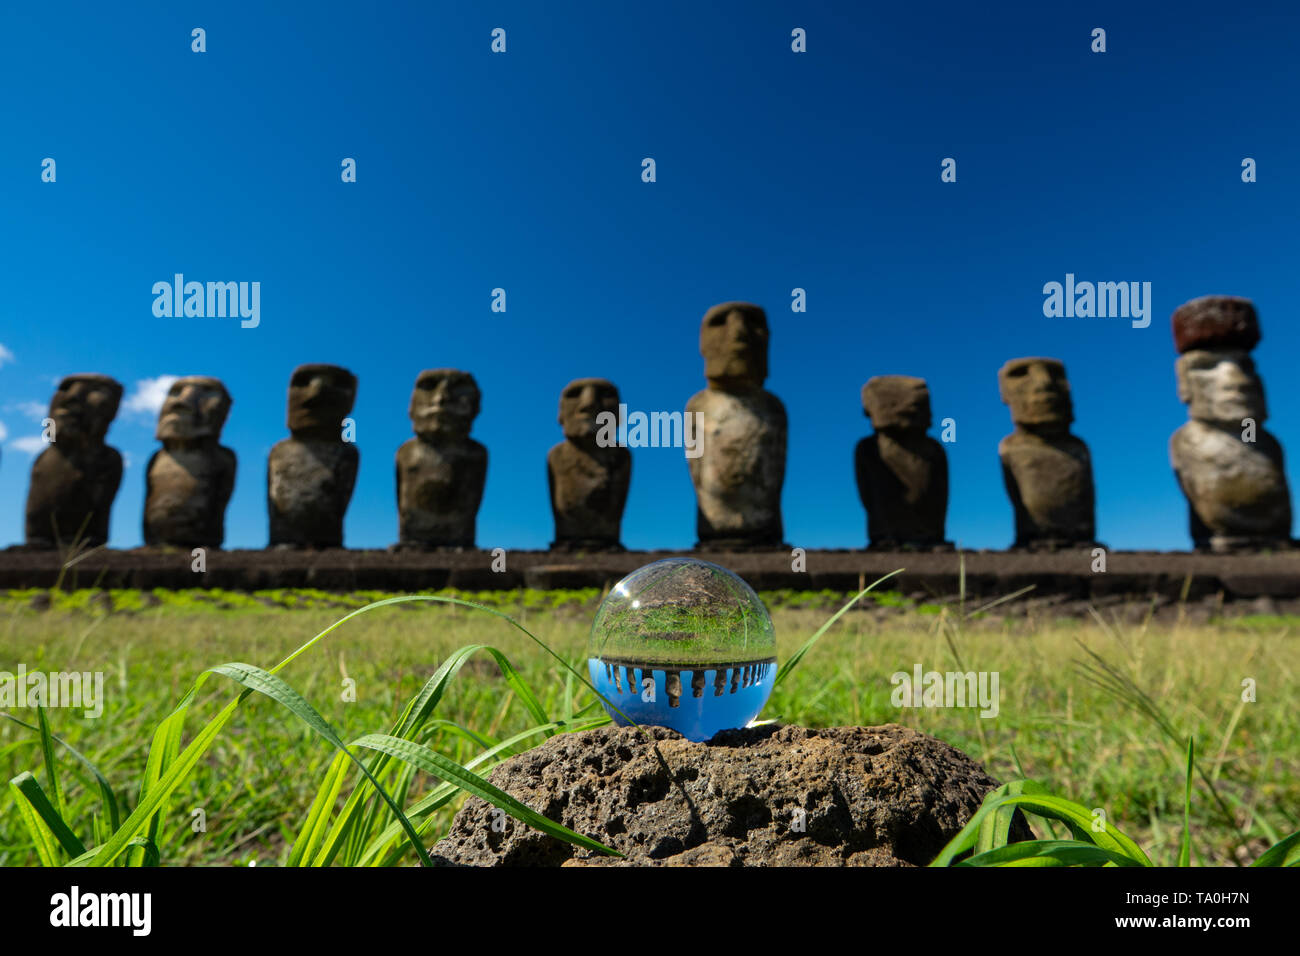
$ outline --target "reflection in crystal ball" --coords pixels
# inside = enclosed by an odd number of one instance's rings
[[[635,723],[668,727],[695,741],[707,740],[720,730],[743,727],[759,714],[771,693],[776,673],[775,635],[770,615],[758,595],[738,575],[716,564],[689,558],[669,558],[646,565],[619,581],[600,605],[593,622],[588,649],[589,674],[595,687]],[[629,721],[605,704],[616,724],[627,725]]]

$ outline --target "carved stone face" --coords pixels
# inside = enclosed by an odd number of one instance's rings
[[[338,366],[322,364],[313,364],[296,367],[291,378],[288,402],[288,426],[295,437],[310,437],[341,440],[342,421],[351,411],[356,397],[357,379],[351,372]]]
[[[602,411],[617,414],[620,398],[616,387],[608,380],[597,378],[587,378],[571,381],[561,393],[559,408],[559,421],[567,438],[581,441],[593,438],[600,429],[596,418]]]
[[[700,345],[701,353],[706,360],[705,373],[710,382],[724,388],[760,387],[767,377],[769,333],[766,317],[762,308],[748,303],[733,302],[715,306],[706,313],[701,326]]]
[[[480,409],[481,393],[470,373],[452,369],[437,369],[420,372],[410,402],[409,412],[416,434],[424,438],[463,438],[468,436],[473,421]]]
[[[52,399],[49,408],[49,417],[55,421],[55,441],[76,444],[102,442],[117,412],[123,391],[121,384],[107,376],[92,374],[79,374],[64,377]]]
[[[1242,350],[1191,350],[1182,355],[1176,365],[1179,399],[1189,405],[1189,414],[1192,419],[1240,426],[1243,419],[1250,418],[1260,423],[1268,416],[1262,383],[1249,353]]]
[[[231,405],[231,399],[225,387],[218,379],[204,376],[188,376],[177,379],[171,387],[161,409],[155,437],[160,440],[191,440],[219,438]]]
[[[1041,428],[1050,431],[1065,431],[1073,420],[1072,401],[1063,363],[1051,358],[1022,358],[1009,361],[999,370],[999,382],[1002,401],[1010,407],[1013,422],[1018,425]]]
[[[932,421],[929,391],[924,379],[905,376],[879,376],[871,378],[862,389],[862,398],[864,410],[876,430],[924,431],[930,427]]]

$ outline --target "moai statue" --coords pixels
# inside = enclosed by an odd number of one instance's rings
[[[784,546],[780,501],[785,469],[788,416],[779,398],[761,388],[767,376],[769,331],[764,309],[748,303],[732,302],[715,306],[706,313],[701,326],[700,343],[708,386],[688,400],[683,426],[685,435],[695,434],[696,449],[687,449],[689,471],[697,493],[697,549],[747,549]]]
[[[48,447],[34,460],[24,522],[28,547],[49,549],[78,542],[91,547],[103,545],[108,541],[110,512],[122,475],[122,458],[117,450],[105,444],[106,433],[117,412],[123,391],[122,385],[110,377],[97,374],[77,374],[64,377],[50,402],[45,432]]]
[[[343,521],[354,487],[359,461],[357,445],[343,437],[343,422],[353,408],[358,379],[345,368],[326,364],[307,364],[293,370],[288,394],[288,425],[292,436],[275,444],[268,458],[268,505],[271,547],[341,547],[343,543]]]
[[[1274,436],[1261,427],[1267,416],[1263,387],[1250,354],[1260,338],[1257,314],[1249,299],[1208,295],[1181,305],[1172,315],[1175,343],[1180,356],[1176,364],[1178,396],[1188,407],[1190,420],[1174,433],[1170,441],[1170,457],[1174,472],[1189,504],[1190,533],[1196,548],[1218,551],[1291,546],[1292,511],[1281,446]]]
[[[915,548],[940,549],[952,546],[943,539],[948,495],[948,474],[946,454],[942,444],[925,433],[932,422],[929,391],[924,379],[904,376],[880,376],[871,378],[862,388],[862,406],[876,433],[861,440],[856,447],[855,470],[859,494],[867,514],[868,535],[871,548]]]
[[[1095,545],[1095,495],[1090,455],[1086,444],[1068,431],[1073,419],[1071,395],[1063,363],[1051,358],[1025,358],[1009,360],[999,371],[1001,398],[1010,408],[1015,430],[1000,441],[999,449],[1005,485],[1015,512],[1015,547],[1047,550]]]
[[[469,437],[471,426],[480,409],[481,393],[471,374],[453,369],[434,369],[419,373],[408,410],[417,436],[403,443],[396,454],[396,473],[400,546],[422,548],[471,548],[475,547],[476,519],[484,489],[488,459],[487,448]]]
[[[566,439],[550,449],[547,458],[548,485],[556,532],[551,547],[558,550],[600,549],[621,550],[620,527],[630,481],[631,455],[627,448],[597,440],[603,430],[596,419],[602,412],[617,417],[620,400],[619,393],[613,383],[600,377],[573,380],[562,390],[559,406],[559,420]]]
[[[224,539],[224,513],[232,493],[236,470],[235,453],[218,443],[232,400],[220,379],[203,376],[187,376],[174,381],[160,411],[155,437],[164,444],[150,459],[146,477],[146,499],[143,519],[145,544],[184,547],[220,547]]]

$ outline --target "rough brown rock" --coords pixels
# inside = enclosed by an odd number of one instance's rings
[[[488,457],[487,448],[468,436],[481,405],[481,393],[471,373],[447,368],[422,371],[417,378],[408,410],[416,435],[401,446],[396,454],[396,472],[400,546],[424,548],[474,548],[477,516],[485,485]]]
[[[625,853],[625,860],[592,854],[542,834],[507,816],[503,832],[493,829],[493,807],[472,796],[454,818],[450,834],[430,850],[435,863],[443,865],[528,866],[533,865],[809,865],[926,866],[967,821],[997,782],[969,757],[935,738],[893,724],[879,727],[804,728],[767,726],[721,733],[707,743],[693,743],[664,728],[645,728],[657,740],[663,763],[640,729],[611,727],[557,736],[493,769],[489,780],[543,815]],[[803,833],[795,829],[795,809],[803,810]],[[1018,825],[1016,838],[1029,838],[1027,827]]]
[[[548,486],[555,525],[555,540],[550,547],[557,550],[620,549],[620,529],[630,481],[631,455],[627,448],[603,442],[600,416],[612,416],[616,426],[620,397],[614,384],[602,378],[587,378],[571,381],[560,394],[559,418],[566,440],[551,448],[547,457]]]
[[[1051,549],[1090,546],[1095,543],[1095,493],[1088,445],[1068,431],[1073,419],[1072,401],[1064,366],[1059,360],[1046,358],[1024,358],[1008,361],[998,373],[1002,399],[1010,408],[1015,430],[998,444],[1005,484],[1015,514],[1015,547]]]
[[[297,367],[292,374],[288,400],[288,425],[293,436],[274,445],[268,460],[268,505],[271,547],[341,547],[343,542],[343,519],[353,491],[360,457],[355,444],[342,440],[343,419],[352,411],[358,381],[350,371],[334,365],[310,364]]]
[[[922,547],[943,546],[948,492],[948,472],[946,454],[941,443],[925,434],[932,420],[928,387],[923,379],[905,376],[876,376],[863,385],[862,400],[865,413],[871,420],[876,433],[861,440],[855,451],[855,472],[860,498],[867,513],[868,537],[873,548]]]
[[[25,514],[25,536],[28,547],[46,549],[70,545],[76,540],[89,547],[106,544],[109,536],[110,511],[122,477],[122,455],[104,441],[108,429],[117,412],[123,391],[121,384],[106,375],[86,373],[65,376],[50,402],[48,417],[54,424],[46,428],[48,445],[33,463]]]
[[[164,446],[151,457],[147,467],[143,528],[145,545],[195,546],[220,547],[224,538],[224,513],[233,491],[237,458],[231,449],[219,445],[220,434],[232,402],[228,392],[219,379],[203,376],[188,376],[175,380],[160,411],[156,435]]]
[[[749,303],[731,302],[712,307],[702,320],[700,342],[709,387],[693,396],[685,406],[688,420],[699,414],[701,454],[686,459],[697,497],[697,547],[727,549],[782,547],[783,529],[780,502],[786,463],[787,418],[784,406],[776,396],[762,389],[768,370],[769,329],[763,308]]]
[[[1257,345],[1261,337],[1257,314],[1252,302],[1242,297],[1214,295],[1190,300],[1177,308],[1172,315],[1172,325],[1176,348],[1180,354],[1196,349],[1235,349],[1249,351]]]

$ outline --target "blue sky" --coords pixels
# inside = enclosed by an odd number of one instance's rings
[[[561,387],[573,377],[610,377],[632,410],[678,410],[703,383],[697,327],[709,305],[738,298],[765,306],[773,335],[768,387],[785,401],[791,426],[784,509],[787,540],[804,547],[862,547],[866,523],[853,480],[852,447],[869,432],[858,390],[872,374],[918,374],[930,382],[935,419],[954,417],[948,537],[967,547],[1004,548],[1014,534],[995,447],[1011,426],[995,373],[1012,356],[1060,357],[1073,385],[1077,432],[1093,450],[1099,538],[1116,548],[1187,548],[1186,507],[1168,465],[1167,438],[1187,417],[1175,394],[1170,312],[1184,300],[1212,292],[1252,297],[1265,335],[1256,355],[1293,489],[1300,446],[1296,242],[1300,137],[1287,109],[1300,99],[1296,8],[1179,6],[1177,16],[1132,4],[946,5],[658,3],[648,6],[552,3],[300,5],[295,12],[258,3],[5,6],[0,16],[4,135],[0,163],[0,546],[20,542],[33,439],[57,377],[82,370],[113,374],[129,394],[108,439],[129,458],[112,518],[112,545],[139,545],[145,462],[156,447],[150,383],[164,375],[211,374],[224,379],[235,401],[222,441],[240,457],[226,546],[259,548],[267,541],[265,455],[284,435],[288,373],[300,362],[338,362],[358,374],[359,480],[345,526],[349,546],[382,548],[397,538],[393,453],[411,433],[406,407],[418,371],[448,365],[473,372],[484,394],[474,433],[491,454],[477,537],[481,547],[543,548],[553,535],[544,470]],[[695,501],[681,450],[636,448],[623,537],[629,548],[688,547],[694,542]],[[155,318],[151,285],[180,272],[195,280],[261,282],[261,325],[247,330],[233,319]],[[1124,319],[1044,318],[1042,286],[1069,273],[1081,280],[1152,282],[1153,321],[1143,330]],[[957,183],[940,183],[942,158],[957,159]],[[1107,53],[1090,52],[1092,28],[1107,29]],[[357,159],[357,183],[340,182],[342,158]],[[792,288],[807,289],[807,313],[790,312]],[[191,28],[207,30],[207,53],[191,53]],[[1258,183],[1241,182],[1242,158],[1258,161]],[[792,28],[806,29],[808,53],[790,51]],[[507,30],[507,52],[490,52],[492,28]],[[43,158],[57,160],[57,183],[40,182]],[[656,159],[657,183],[641,182],[642,158]],[[507,291],[507,312],[490,311],[495,287]]]

